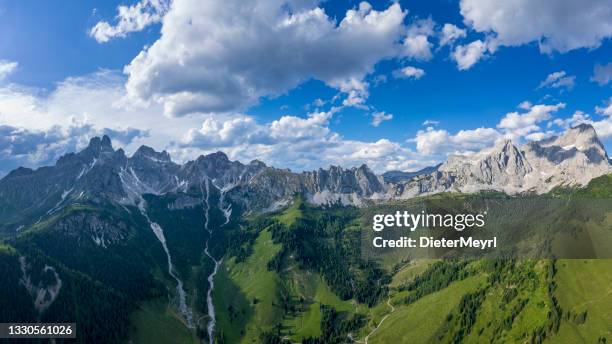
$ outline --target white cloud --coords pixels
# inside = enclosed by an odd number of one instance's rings
[[[411,78],[418,79],[422,77],[426,74],[424,70],[422,69],[411,66],[407,66],[405,67],[397,70],[393,73],[396,78]]]
[[[548,124],[554,124],[564,129],[570,128],[582,123],[592,123],[590,116],[582,111],[577,110],[573,113],[572,117],[564,119],[558,118],[555,119]]]
[[[332,164],[350,167],[366,163],[377,172],[393,169],[414,170],[429,165],[433,162],[420,157],[408,148],[398,143],[385,139],[373,141],[347,140],[329,128],[331,119],[343,106],[333,107],[327,111],[314,112],[305,117],[287,115],[266,123],[260,123],[254,118],[245,114],[208,115],[203,119],[197,116],[174,118],[164,117],[162,106],[134,107],[125,99],[124,79],[121,75],[111,71],[101,71],[91,75],[67,79],[57,84],[57,88],[49,92],[14,85],[0,86],[0,175],[18,166],[33,167],[53,163],[61,154],[83,148],[92,136],[106,134],[113,138],[114,144],[125,149],[128,155],[132,153],[143,143],[158,150],[167,149],[175,161],[182,162],[202,154],[222,150],[232,158],[246,162],[256,158],[276,167],[298,170],[314,169]]]
[[[435,120],[428,120],[430,119],[426,120],[421,124],[424,126],[435,126],[440,124],[440,122]]]
[[[11,74],[16,70],[18,66],[18,62],[4,60],[0,60],[0,81],[4,80],[5,78]]]
[[[612,7],[609,0],[587,0],[583,1],[565,0],[550,1],[544,0],[460,0],[460,10],[466,24],[477,31],[493,37],[496,44],[507,46],[517,46],[537,41],[542,52],[549,53],[556,51],[561,53],[580,48],[596,48],[600,46],[603,40],[612,36]]]
[[[596,131],[597,134],[600,139],[609,140],[607,139],[612,139],[612,117],[607,117],[599,121],[592,121],[591,123]]]
[[[343,18],[338,22],[328,16],[322,8],[303,5],[297,8],[294,2],[256,0],[247,2],[235,0],[224,1],[176,0],[162,20],[162,35],[151,47],[143,49],[124,70],[129,77],[126,87],[129,95],[134,99],[163,103],[166,115],[179,116],[191,113],[224,112],[240,111],[258,102],[261,97],[280,95],[309,79],[318,79],[348,95],[347,105],[362,105],[368,94],[365,76],[372,72],[375,64],[384,59],[403,56],[401,41],[407,30],[403,23],[406,13],[397,2],[379,12],[363,1],[357,9],[348,10]],[[420,24],[413,31],[422,34],[425,24]]]
[[[95,26],[90,29],[89,34],[92,37],[99,43],[105,43],[114,38],[125,38],[129,33],[141,31],[146,27],[152,24],[161,22],[163,16],[167,11],[170,5],[168,0],[142,0],[131,6],[122,5],[117,8],[116,24],[113,25],[106,21],[100,21]]]
[[[561,128],[566,129],[583,123],[593,125],[598,137],[605,140],[612,138],[612,105],[610,105],[606,108],[596,107],[596,112],[604,117],[598,120],[595,119],[582,111],[575,111],[571,118],[561,119],[556,119],[552,122]]]
[[[533,105],[531,102],[527,101],[522,101],[518,106],[518,108],[525,110],[529,110]]]
[[[440,38],[439,42],[439,46],[452,45],[457,39],[464,38],[467,36],[466,30],[460,28],[453,24],[445,23],[442,29]]]
[[[544,80],[539,84],[538,88],[565,88],[566,90],[570,90],[574,87],[575,83],[575,76],[571,76],[567,75],[565,71],[561,71],[555,72],[548,75],[545,80]]]
[[[476,40],[466,45],[460,45],[456,47],[452,54],[453,59],[456,61],[459,70],[467,70],[469,69],[482,58],[484,57],[487,49],[486,43],[480,40]]]
[[[595,64],[594,69],[593,75],[590,80],[594,82],[596,82],[601,86],[607,85],[611,80],[612,82],[612,62],[609,63],[605,65]]]
[[[452,136],[447,130],[441,129],[437,130],[429,126],[426,130],[419,130],[416,136],[413,140],[416,144],[417,152],[426,155],[444,155],[450,153],[461,153],[478,151],[491,146],[500,136],[499,132],[492,128],[479,128],[471,130],[461,130]]]
[[[140,144],[147,144],[161,150],[171,142],[178,139],[191,128],[201,125],[202,119],[188,118],[175,119],[170,124],[167,118],[163,116],[161,107],[132,107],[125,103],[124,77],[118,73],[110,71],[100,71],[91,75],[70,78],[58,83],[54,90],[48,91],[11,84],[0,87],[0,126],[20,136],[23,141],[22,146],[28,141],[37,142],[45,138],[44,142],[35,144],[41,149],[31,149],[14,160],[26,166],[34,166],[51,162],[62,152],[71,151],[87,143],[90,137],[96,135],[108,134],[129,153],[134,151]],[[4,171],[14,165],[9,157],[0,158],[0,171]]]
[[[559,103],[554,105],[547,105],[543,104],[533,105],[528,108],[523,109],[528,111],[523,113],[515,112],[511,112],[506,114],[497,125],[497,128],[503,130],[506,137],[515,140],[519,140],[524,137],[540,130],[539,123],[548,120],[552,117],[552,114],[565,107],[565,103]]]
[[[434,35],[434,26],[435,24],[431,18],[425,19],[419,20],[412,24],[408,29],[408,31],[403,43],[403,55],[412,59],[424,61],[430,60],[433,56],[431,51],[433,46],[428,37]]]
[[[269,123],[258,123],[249,116],[237,115],[227,120],[207,119],[204,123],[201,130],[189,132],[179,146],[169,148],[169,151],[179,155],[186,154],[189,159],[200,153],[221,149],[232,158],[246,161],[258,159],[277,167],[289,167],[296,170],[311,170],[332,164],[347,167],[358,166],[366,162],[374,171],[381,172],[392,169],[414,170],[431,164],[430,160],[420,158],[409,149],[387,139],[370,142],[344,139],[341,135],[330,130],[329,123],[333,115],[333,111],[312,113],[305,118],[287,115]]]
[[[538,132],[531,133],[529,134],[524,137],[527,141],[540,141],[544,139],[549,138],[556,135],[557,134],[553,131],[540,132],[542,131]]]
[[[46,130],[31,130],[4,125],[0,125],[0,177],[18,167],[27,167],[34,168],[44,165],[54,164],[57,159],[64,154],[84,148],[92,136],[108,135],[116,142],[122,145],[128,145],[136,139],[148,136],[148,132],[132,128],[118,129],[111,129],[107,128],[96,129],[92,124],[73,122],[65,126],[54,126]]]
[[[374,112],[372,115],[372,120],[371,125],[375,127],[378,127],[381,123],[385,121],[392,120],[394,115],[386,113],[383,111],[379,111],[381,112]]]
[[[596,113],[600,114],[605,116],[612,117],[612,97],[609,98],[607,106],[603,107],[596,106]]]

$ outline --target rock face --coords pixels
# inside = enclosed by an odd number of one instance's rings
[[[178,208],[195,206],[207,191],[220,195],[220,203],[227,202],[248,211],[272,210],[286,204],[298,193],[303,194],[310,202],[318,204],[335,203],[361,205],[364,200],[400,199],[441,192],[474,192],[482,190],[495,190],[513,194],[523,192],[544,193],[557,186],[581,186],[598,176],[612,172],[610,161],[604,148],[592,126],[583,124],[568,130],[561,136],[517,146],[510,141],[501,142],[495,146],[475,154],[450,156],[443,164],[414,173],[392,172],[377,176],[365,165],[350,169],[334,166],[309,172],[295,173],[288,170],[269,167],[257,160],[245,164],[230,160],[222,151],[199,157],[182,165],[174,163],[167,152],[157,152],[150,147],[142,146],[129,158],[121,149],[114,150],[108,137],[93,138],[88,147],[80,152],[68,154],[59,159],[56,165],[35,170],[18,168],[0,180],[0,222],[4,225],[0,230],[17,229],[21,224],[50,215],[69,204],[77,202],[106,202],[137,205],[142,199],[142,195],[175,193],[180,195],[172,206]]]
[[[452,155],[434,172],[414,177],[409,181],[397,183],[390,188],[392,197],[406,198],[445,191],[472,192],[487,190],[501,191],[510,194],[526,192],[544,193],[558,186],[582,186],[587,184],[590,180],[603,174],[612,173],[612,166],[603,145],[599,140],[593,126],[583,124],[567,130],[562,136],[525,144],[518,148],[509,140],[502,142],[494,147],[469,156]]]

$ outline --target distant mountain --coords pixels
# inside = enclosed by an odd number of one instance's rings
[[[409,181],[401,182],[391,186],[391,197],[408,198],[423,194],[429,194],[448,191],[465,192],[469,193],[484,190],[493,190],[513,194],[526,192],[545,193],[558,186],[585,186],[591,179],[612,172],[612,167],[609,158],[593,127],[585,123],[576,127],[568,129],[563,135],[536,142],[530,142],[518,147],[508,140],[499,143],[492,148],[470,155],[452,155],[434,172],[416,177]]]
[[[440,165],[412,173],[396,171],[387,172],[380,176],[375,174],[365,165],[349,169],[336,166],[309,172],[295,173],[289,170],[270,167],[257,160],[245,165],[237,161],[230,161],[224,153],[219,152],[199,157],[182,165],[174,163],[166,152],[157,152],[143,145],[131,157],[127,157],[122,149],[114,150],[108,137],[93,138],[88,147],[80,152],[68,154],[59,159],[56,165],[35,170],[20,168],[11,172],[0,181],[0,221],[13,229],[53,213],[70,203],[89,201],[100,203],[108,202],[129,205],[137,205],[145,194],[159,195],[173,193],[204,194],[205,183],[216,190],[227,203],[248,211],[272,210],[283,206],[297,193],[303,194],[309,202],[316,204],[340,203],[359,205],[368,200],[402,199],[441,192],[474,192],[482,190],[494,190],[513,194],[525,192],[544,193],[558,186],[583,186],[594,178],[612,171],[609,158],[593,127],[585,123],[568,130],[561,136],[517,146],[508,140],[472,155],[453,155]]]
[[[397,183],[407,181],[417,176],[429,174],[437,170],[442,164],[437,164],[439,165],[426,167],[420,170],[413,172],[408,172],[393,170],[395,171],[388,171],[382,174],[383,180],[387,183]]]

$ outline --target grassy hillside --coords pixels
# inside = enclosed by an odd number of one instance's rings
[[[612,342],[612,259],[579,259],[525,259],[478,258],[462,259],[419,259],[409,256],[405,250],[386,251],[375,257],[364,251],[372,231],[363,217],[399,207],[453,212],[494,204],[488,210],[504,215],[491,221],[510,237],[544,231],[520,244],[534,252],[607,255],[612,245],[612,176],[602,176],[582,189],[560,189],[546,195],[511,197],[499,194],[447,194],[394,202],[363,209],[333,205],[318,208],[298,197],[282,211],[233,217],[230,223],[220,228],[224,219],[218,208],[211,209],[209,223],[213,230],[209,251],[223,261],[215,278],[214,301],[217,317],[214,342],[221,343],[547,343],[608,343]],[[0,288],[0,321],[77,321],[80,331],[103,342],[164,343],[205,342],[207,277],[212,270],[212,261],[203,255],[204,244],[209,238],[204,228],[204,213],[200,206],[170,209],[177,196],[147,196],[148,216],[163,228],[167,244],[199,328],[190,330],[176,307],[176,281],[169,275],[166,254],[140,211],[134,207],[75,205],[61,210],[22,230],[19,235],[0,242],[0,269],[4,288]],[[61,291],[49,308],[39,312],[33,304],[38,289],[24,287],[28,277],[34,287],[51,290],[57,281],[53,271],[62,279]],[[211,203],[219,201],[212,194]],[[26,262],[24,275],[22,261]]]

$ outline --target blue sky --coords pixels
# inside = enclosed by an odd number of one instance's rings
[[[239,1],[142,0],[122,2],[81,2],[0,1],[0,127],[6,137],[0,140],[0,174],[19,165],[35,166],[49,163],[65,152],[81,148],[93,134],[112,133],[114,144],[132,152],[141,143],[168,150],[176,161],[192,160],[199,154],[220,150],[239,160],[261,159],[273,165],[300,170],[335,164],[351,166],[367,163],[378,172],[391,169],[413,170],[442,160],[449,154],[474,152],[507,137],[518,143],[554,135],[579,122],[593,123],[608,149],[612,147],[612,81],[612,5],[607,1],[511,1],[462,0],[374,2],[293,0],[286,1],[258,0],[245,5]],[[447,35],[446,28],[455,30],[456,36]]]

